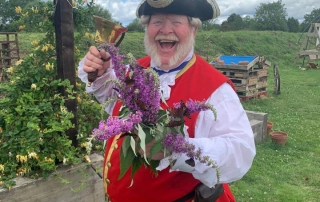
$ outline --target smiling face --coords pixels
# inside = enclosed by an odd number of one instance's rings
[[[169,70],[174,68],[181,63],[192,49],[194,44],[194,39],[197,28],[191,27],[187,17],[182,15],[164,14],[155,14],[151,16],[150,21],[147,26],[145,38],[145,46],[147,54],[151,57],[158,67],[165,70]]]

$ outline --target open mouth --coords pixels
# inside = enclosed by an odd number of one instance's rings
[[[176,45],[177,43],[177,41],[171,40],[158,40],[159,44],[160,44],[161,48],[166,49],[170,49]]]

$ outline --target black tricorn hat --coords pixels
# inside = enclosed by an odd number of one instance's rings
[[[175,14],[184,15],[198,18],[203,21],[214,19],[220,15],[220,11],[218,6],[215,0],[142,0],[137,9],[136,14],[139,19],[143,15],[150,15],[158,13]]]

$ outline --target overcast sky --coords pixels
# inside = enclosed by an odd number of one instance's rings
[[[217,23],[220,23],[225,20],[233,13],[238,14],[242,16],[247,15],[253,16],[257,7],[262,3],[268,3],[277,2],[277,0],[222,0],[216,0],[220,8],[221,14],[217,19]],[[125,26],[131,23],[136,17],[135,13],[137,7],[141,0],[96,0],[96,3],[101,5],[107,9],[108,9],[112,16],[112,18],[120,22]],[[320,8],[320,0],[282,0],[282,4],[284,4],[287,11],[288,17],[292,17],[300,21],[304,19],[304,14],[311,14],[312,10]]]

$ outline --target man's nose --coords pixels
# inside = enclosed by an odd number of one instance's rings
[[[170,21],[165,21],[163,24],[163,25],[160,30],[160,32],[164,34],[168,34],[172,32],[173,32],[172,27],[172,25]]]

